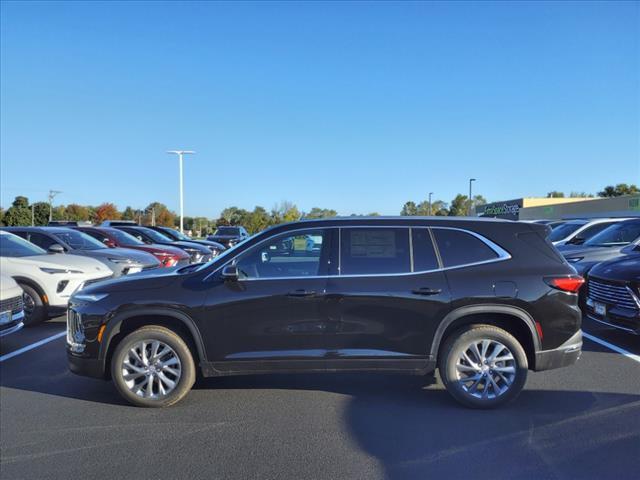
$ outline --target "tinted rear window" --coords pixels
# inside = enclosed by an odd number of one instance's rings
[[[444,267],[450,267],[475,263],[496,259],[498,256],[496,252],[486,245],[483,241],[468,233],[461,231],[435,228],[433,231]]]
[[[377,274],[406,273],[411,271],[409,248],[409,230],[405,228],[346,228],[341,230],[341,275],[362,275]]]
[[[412,228],[412,235],[413,256],[414,266],[414,271],[418,272],[439,269],[437,258],[434,250],[432,241],[428,229],[424,228]]]

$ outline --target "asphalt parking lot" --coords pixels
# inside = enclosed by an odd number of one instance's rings
[[[110,383],[76,376],[67,371],[63,336],[12,357],[7,355],[65,330],[62,317],[3,339],[0,345],[0,477],[4,479],[35,478],[73,478],[340,479],[536,478],[541,479],[585,478],[612,479],[636,478],[640,448],[640,346],[639,338],[605,330],[586,320],[584,332],[633,353],[627,356],[586,338],[582,358],[574,367],[530,375],[525,390],[515,404],[497,411],[467,411],[452,401],[442,387],[423,378],[344,374],[254,376],[201,380],[184,401],[166,410],[142,409],[125,405]]]

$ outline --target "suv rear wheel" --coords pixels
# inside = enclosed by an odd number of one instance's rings
[[[153,407],[165,407],[176,403],[188,393],[195,381],[195,366],[190,349],[181,337],[171,330],[161,326],[145,326],[127,335],[117,346],[112,358],[111,367],[112,378],[120,394],[128,401],[136,406]]]
[[[493,408],[507,403],[515,399],[524,387],[526,381],[528,366],[526,354],[521,344],[514,337],[504,330],[490,325],[473,325],[457,332],[448,337],[442,349],[439,361],[439,371],[444,384],[450,394],[463,405],[474,408]]]

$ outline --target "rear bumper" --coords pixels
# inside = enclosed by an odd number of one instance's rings
[[[582,331],[578,330],[573,336],[559,347],[555,349],[536,352],[535,359],[535,371],[541,371],[559,368],[572,365],[578,360],[581,354],[582,344]]]

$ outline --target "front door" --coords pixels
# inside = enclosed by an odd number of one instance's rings
[[[326,349],[327,316],[325,303],[326,275],[328,271],[332,229],[310,229],[283,234],[267,239],[239,255],[233,262],[239,273],[238,280],[215,281],[207,297],[205,319],[203,329],[209,331],[202,336],[208,340],[207,349],[209,360],[217,363],[215,368],[241,372],[245,361],[246,370],[278,370],[281,366],[289,369],[304,368],[321,368]]]

